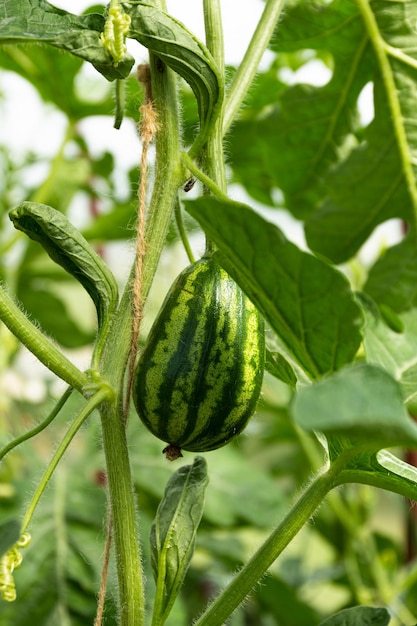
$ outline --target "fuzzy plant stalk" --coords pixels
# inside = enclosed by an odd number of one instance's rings
[[[117,393],[114,402],[106,404],[101,412],[103,440],[107,466],[109,497],[111,510],[119,586],[120,626],[142,626],[145,620],[142,570],[139,535],[133,485],[128,453],[125,424],[123,417],[123,403],[124,375],[131,348],[132,311],[131,304],[133,282],[129,281],[124,293],[109,336],[103,363],[103,376]],[[159,130],[156,137],[155,181],[148,211],[145,234],[147,254],[144,259],[142,289],[142,301],[144,302],[149,291],[164,244],[182,172],[179,159],[180,154],[177,91],[175,74],[150,53],[150,63],[152,94],[159,124]],[[119,341],[114,342],[115,335]]]

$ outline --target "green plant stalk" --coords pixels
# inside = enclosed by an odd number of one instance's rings
[[[392,594],[386,595],[389,588],[384,577],[385,571],[378,552],[374,546],[372,557],[369,553],[369,547],[375,542],[368,526],[362,528],[361,533],[357,533],[358,523],[356,513],[349,504],[344,502],[339,491],[334,490],[327,496],[327,503],[340,523],[346,530],[351,546],[350,552],[346,558],[352,584],[361,604],[368,604],[373,600],[369,597],[369,591],[362,581],[357,558],[366,559],[369,569],[372,573],[373,579],[379,595],[379,601],[383,599],[388,605]],[[313,442],[310,435],[301,429],[298,425],[294,424],[294,430],[309,462],[314,471],[318,471],[322,463],[322,456]]]
[[[22,443],[37,435],[49,425],[58,414],[72,393],[73,389],[69,386],[66,390],[47,417],[40,423],[37,426],[16,438],[0,450],[0,461],[13,449]]]
[[[222,104],[217,117],[207,141],[204,151],[203,161],[205,170],[210,178],[216,183],[223,192],[226,192],[227,187],[223,146],[223,135],[222,131],[223,123],[223,104]],[[207,47],[211,53],[222,76],[224,76],[224,54],[223,31],[222,25],[220,0],[203,0],[204,18]]]
[[[151,286],[165,242],[178,190],[184,178],[184,169],[181,164],[180,157],[179,121],[176,78],[175,73],[159,61],[154,55],[150,54],[150,61],[154,107],[157,113],[160,129],[156,136],[155,180],[148,211],[145,236],[146,253],[143,268],[142,301],[145,302]],[[133,267],[121,300],[118,311],[113,320],[113,324],[108,336],[103,366],[103,374],[116,390],[123,390],[124,376],[131,348],[132,308],[131,304],[134,269]],[[119,338],[117,342],[113,341],[115,337]]]
[[[274,32],[286,0],[267,0],[263,13],[258,23],[243,59],[238,68],[233,80],[225,103],[223,125],[223,135],[226,134],[234,120],[244,100],[256,74],[262,57]]]
[[[334,487],[335,469],[331,467],[324,472],[317,476],[306,489],[290,512],[248,562],[235,576],[232,581],[213,602],[194,624],[194,626],[222,626],[233,612],[244,600],[247,595],[256,585],[272,564],[301,529],[314,513],[330,490]]]
[[[388,52],[384,41],[381,36],[375,16],[368,0],[355,0],[364,21],[370,39],[373,46],[385,88],[397,145],[399,152],[404,175],[413,210],[414,222],[417,225],[417,186],[413,170],[413,156],[411,152],[404,125],[404,120],[398,94],[398,89],[395,82],[393,71],[388,59]],[[414,229],[416,235],[417,237],[417,229]]]
[[[177,195],[175,203],[175,217],[178,230],[182,243],[190,263],[195,263],[195,258],[192,251],[186,231],[182,215],[181,206]]]
[[[122,412],[115,400],[103,406],[101,413],[103,440],[106,461],[109,503],[111,514],[119,589],[119,620],[120,626],[141,626],[145,623],[143,582],[140,547],[132,480],[128,452],[125,423]]]
[[[200,158],[203,165],[203,169],[207,172],[208,177],[219,187],[222,192],[226,193],[227,189],[222,130],[223,122],[223,102],[221,102],[219,108],[218,115],[212,126],[205,146]],[[224,47],[220,0],[203,0],[204,19],[206,39],[206,44],[214,59],[223,79],[224,76]],[[214,243],[206,236],[206,253],[212,252],[215,248]],[[210,194],[210,188],[206,188],[205,192]]]
[[[53,473],[75,435],[88,417],[99,405],[108,400],[112,393],[111,389],[106,385],[102,385],[96,392],[85,404],[76,417],[60,442],[40,481],[30,502],[23,520],[21,530],[21,535],[25,532],[32,518],[37,505]]]
[[[187,152],[183,152],[181,156],[182,161],[185,167],[201,182],[210,190],[212,194],[221,199],[228,201],[230,200],[226,193],[207,175],[195,164],[193,160]]]
[[[84,388],[89,382],[87,375],[81,371],[67,359],[55,345],[32,323],[7,294],[0,284],[0,318],[19,341],[29,349],[46,367],[69,385],[82,393]]]
[[[350,483],[355,483],[364,484],[395,493],[412,500],[416,501],[416,488],[414,488],[399,476],[382,474],[376,471],[367,471],[359,469],[353,469],[347,468],[341,470],[335,481],[335,486]]]
[[[144,624],[144,602],[141,557],[133,485],[129,461],[123,410],[123,390],[126,368],[131,348],[132,315],[131,292],[134,270],[131,275],[122,297],[118,311],[114,318],[103,360],[103,376],[116,392],[115,401],[102,410],[102,423],[103,443],[106,457],[109,497],[112,514],[113,532],[119,587],[120,626],[140,626]],[[176,79],[175,74],[158,59],[150,53],[152,93],[160,127],[156,137],[155,181],[149,208],[145,236],[147,252],[144,259],[142,291],[142,302],[146,300],[165,241],[178,189],[185,176],[180,161],[179,124]]]

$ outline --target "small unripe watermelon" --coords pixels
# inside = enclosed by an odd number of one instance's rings
[[[181,449],[197,452],[213,450],[226,444],[243,430],[255,410],[263,379],[265,349],[264,322],[253,304],[213,257],[207,256],[187,267],[178,277],[169,291],[150,332],[147,342],[136,367],[133,386],[133,398],[136,409],[145,426],[156,436],[170,445],[164,450],[169,458],[179,457]]]

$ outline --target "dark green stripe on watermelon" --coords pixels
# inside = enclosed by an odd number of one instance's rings
[[[180,274],[168,293],[150,332],[147,343],[136,368],[133,391],[133,397],[138,414],[149,430],[163,441],[189,451],[207,451],[223,446],[243,430],[255,410],[262,383],[265,351],[263,321],[256,309],[233,280],[210,256],[191,265]]]

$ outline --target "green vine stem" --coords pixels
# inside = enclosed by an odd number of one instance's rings
[[[273,34],[286,0],[268,0],[243,59],[238,68],[233,80],[225,103],[223,125],[223,135],[227,133],[237,114],[258,70],[259,64],[264,53]]]
[[[248,594],[264,575],[272,564],[314,513],[330,490],[334,487],[335,470],[331,467],[317,476],[306,489],[292,509],[250,560],[235,576],[232,581],[213,602],[194,624],[194,626],[222,626],[233,612],[244,600]]]
[[[117,405],[116,400],[103,406],[101,416],[104,449],[106,461],[109,501],[112,523],[119,588],[119,614],[120,626],[143,626],[145,622],[144,605],[144,587],[141,562],[141,555],[136,517],[136,511],[126,435],[126,430],[121,407]]]
[[[179,234],[184,248],[190,263],[194,263],[195,259],[189,241],[184,224],[180,202],[177,195],[177,198],[175,204],[175,218]]]
[[[179,121],[176,78],[175,73],[150,53],[150,63],[153,99],[160,127],[156,137],[155,181],[148,210],[145,237],[146,252],[143,269],[142,300],[145,302],[151,286],[165,242],[178,190],[184,178],[184,170],[180,159]],[[124,382],[124,375],[131,347],[131,332],[132,322],[131,293],[134,271],[133,269],[121,300],[117,314],[113,317],[113,325],[109,333],[103,365],[103,374],[116,390],[122,391]],[[116,335],[118,342],[113,341]]]
[[[16,438],[0,450],[0,461],[12,450],[19,445],[24,442],[37,435],[49,425],[59,413],[74,390],[69,386],[57,402],[52,410],[44,420],[32,429]]]
[[[385,476],[377,472],[367,472],[363,470],[353,470],[346,467],[346,458],[342,457],[317,476],[306,489],[292,509],[250,560],[240,571],[195,623],[194,626],[221,626],[241,603],[303,526],[315,512],[329,492],[334,488],[343,484],[352,482],[367,484],[399,493],[410,498],[411,488],[403,487],[400,480],[395,475]]]
[[[220,188],[224,192],[226,192],[226,177],[223,146],[223,135],[222,131],[223,123],[223,103],[222,103],[216,120],[207,141],[204,151],[204,168],[208,175]],[[224,76],[224,47],[220,0],[203,0],[204,19],[206,39],[206,44],[214,59],[222,77]]]
[[[129,460],[125,424],[123,416],[123,392],[125,373],[131,347],[132,312],[131,295],[133,271],[124,292],[109,334],[103,361],[103,376],[117,393],[114,402],[106,404],[101,411],[103,443],[106,458],[109,498],[112,516],[114,544],[119,588],[120,626],[143,626],[145,620],[143,584],[140,547],[133,484]],[[146,301],[166,238],[178,189],[184,178],[184,173],[180,160],[179,123],[176,78],[174,73],[154,55],[150,53],[150,63],[153,103],[157,113],[160,129],[156,136],[155,182],[149,206],[145,232],[146,250],[143,269],[142,300]]]
[[[353,587],[361,604],[367,604],[373,600],[367,597],[369,590],[363,583],[358,560],[366,561],[368,570],[372,575],[373,581],[378,594],[376,602],[382,600],[385,604],[389,604],[392,594],[385,578],[384,567],[379,553],[375,545],[374,537],[368,526],[363,527],[361,533],[357,535],[357,513],[351,503],[344,501],[340,492],[335,489],[327,495],[327,502],[338,521],[344,528],[351,543],[354,543],[356,547],[349,550],[345,558]],[[303,450],[305,455],[314,471],[318,471],[323,462],[323,457],[311,435],[302,430],[298,425],[294,424],[294,431]],[[341,479],[347,475],[341,470]],[[398,610],[403,611],[404,607],[400,605]],[[361,591],[365,590],[366,598]]]
[[[102,385],[91,398],[87,401],[74,420],[60,442],[39,483],[31,500],[22,523],[21,534],[25,532],[32,518],[37,505],[53,473],[75,435],[85,421],[93,411],[112,396],[112,390],[106,385]]]
[[[67,359],[55,345],[32,323],[7,294],[0,284],[0,318],[19,341],[29,349],[46,367],[69,385],[81,392],[89,382],[87,375],[81,371]]]
[[[181,156],[182,161],[185,167],[208,189],[212,192],[212,194],[221,199],[229,201],[230,200],[226,193],[207,175],[196,165],[188,153],[183,152]]]

